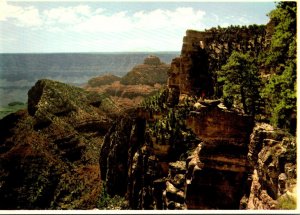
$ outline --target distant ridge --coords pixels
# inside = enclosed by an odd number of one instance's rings
[[[0,71],[1,95],[0,106],[6,105],[11,102],[18,101],[25,102],[27,98],[27,92],[30,88],[37,80],[46,78],[78,86],[80,86],[93,77],[105,74],[110,74],[122,77],[134,67],[142,62],[147,56],[152,55],[158,56],[162,62],[170,63],[173,58],[179,55],[179,52],[124,52],[104,53],[106,52],[92,53],[85,52],[83,53],[4,53],[0,54]]]

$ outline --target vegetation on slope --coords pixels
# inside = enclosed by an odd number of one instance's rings
[[[210,66],[211,72],[217,71],[218,79],[219,82],[216,87],[217,94],[219,93],[218,89],[222,89],[223,99],[226,101],[235,100],[230,102],[234,102],[237,106],[241,106],[246,114],[254,115],[260,110],[270,123],[277,127],[286,129],[295,135],[296,123],[296,2],[280,2],[275,10],[270,12],[271,24],[275,26],[271,36],[271,40],[263,43],[257,43],[257,36],[252,39],[247,38],[240,41],[243,48],[230,52],[230,44],[227,50],[221,50],[221,54],[217,58],[211,55],[211,64],[216,60],[219,62]],[[257,30],[263,35],[265,34],[258,25],[254,28],[249,26],[251,35]],[[262,74],[262,70],[266,70],[267,74]],[[231,44],[231,38],[228,38],[229,42]],[[245,46],[242,45],[246,42]],[[238,31],[238,28],[234,30]]]
[[[21,111],[7,116],[0,121],[1,134],[0,139],[0,209],[91,209],[96,207],[101,189],[101,184],[99,168],[99,153],[103,136],[107,131],[112,120],[112,115],[116,110],[114,104],[106,96],[84,91],[83,89],[50,80],[39,80],[29,93],[28,111]]]
[[[296,46],[296,2],[280,2],[275,10],[271,11],[269,15],[275,26],[273,35],[272,35],[270,47],[262,56],[262,62],[276,70],[270,75],[262,92],[262,94],[266,102],[266,113],[269,114],[272,124],[282,128],[287,128],[290,132],[295,133],[296,125]]]

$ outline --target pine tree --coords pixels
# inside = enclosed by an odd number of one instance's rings
[[[222,66],[222,70],[218,73],[219,75],[218,81],[223,85],[223,95],[224,99],[233,97],[234,101],[237,106],[242,106],[245,113],[250,115],[255,116],[258,109],[259,103],[260,98],[259,93],[260,80],[258,74],[258,69],[254,60],[249,53],[244,54],[240,52],[233,51],[226,64]]]
[[[266,65],[274,69],[275,71],[270,77],[262,93],[267,105],[266,110],[269,114],[271,123],[276,126],[283,128],[287,128],[291,133],[295,133],[296,123],[296,2],[280,2],[275,10],[271,11],[269,15],[271,19],[275,24],[274,32],[271,39],[270,47],[264,60]]]

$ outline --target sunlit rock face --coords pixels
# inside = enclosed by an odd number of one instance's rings
[[[187,177],[186,203],[188,208],[193,209],[235,209],[239,207],[240,200],[245,193],[249,192],[249,183],[247,183],[248,175],[252,172],[247,160],[248,143],[253,124],[251,118],[247,116],[223,109],[217,106],[205,106],[204,102],[202,106],[198,111],[192,112],[190,117],[187,120],[187,125],[192,129],[202,142],[199,145],[192,156],[187,161],[188,170]]]
[[[168,86],[171,88],[179,88],[181,94],[191,95],[195,95],[199,96],[204,95],[208,96],[213,94],[213,87],[212,78],[208,71],[208,54],[204,47],[205,47],[203,40],[207,37],[206,33],[188,30],[183,40],[183,44],[181,53],[180,57],[173,59],[169,73]]]

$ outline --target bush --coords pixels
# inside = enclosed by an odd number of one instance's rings
[[[97,206],[98,209],[107,210],[116,210],[125,209],[129,209],[128,202],[124,199],[126,198],[117,195],[113,197],[111,197],[106,191],[106,185],[104,182],[102,185],[102,189]]]
[[[278,209],[289,210],[295,210],[297,207],[297,203],[295,198],[291,196],[286,194],[287,195],[282,195],[284,196],[279,197],[278,202]]]

